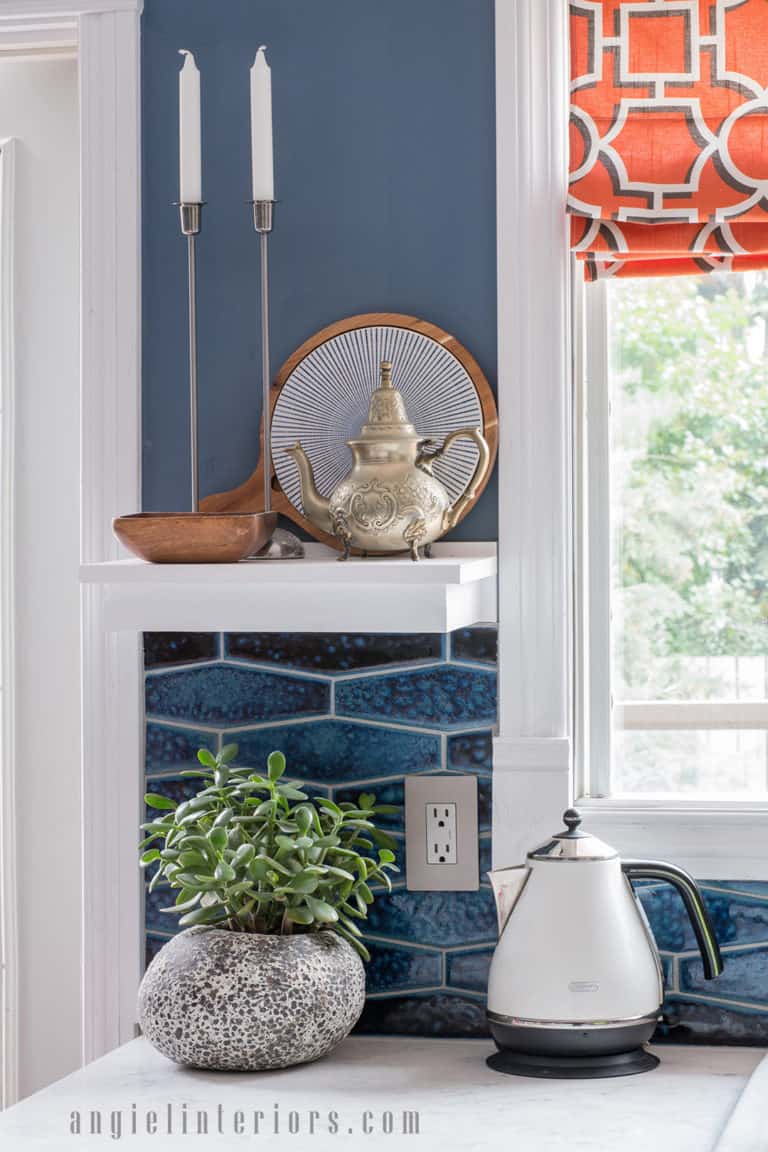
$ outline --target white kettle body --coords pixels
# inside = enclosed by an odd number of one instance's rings
[[[498,1047],[543,1057],[603,1056],[635,1050],[650,1038],[658,1022],[663,998],[663,976],[659,957],[646,917],[631,885],[632,877],[662,879],[675,885],[683,899],[699,943],[706,975],[710,978],[722,972],[722,961],[713,928],[695,882],[683,870],[658,861],[621,861],[614,849],[580,829],[581,818],[574,809],[563,817],[568,828],[528,855],[526,866],[489,873],[497,902],[500,936],[490,968],[487,1011],[490,1030]]]

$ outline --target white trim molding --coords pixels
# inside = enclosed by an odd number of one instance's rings
[[[120,558],[120,551],[111,533],[112,517],[140,508],[140,246],[140,17],[143,0],[0,0],[0,38],[5,48],[53,36],[57,43],[76,43],[79,69],[81,206],[81,560],[93,562]],[[109,637],[103,628],[101,595],[85,589],[82,598],[83,973],[82,978],[82,1059],[87,1063],[135,1035],[135,994],[141,971],[141,884],[134,860],[140,809],[142,713],[140,708],[139,637],[130,633]]]
[[[626,730],[683,730],[687,729],[708,730],[768,730],[768,700],[684,700],[642,701],[616,702],[613,709],[613,721],[616,726]]]
[[[16,772],[15,645],[15,486],[14,453],[15,430],[14,401],[15,376],[14,367],[14,140],[0,141],[0,630],[1,650],[0,673],[0,991],[0,1040],[2,1047],[0,1054],[0,1108],[4,1109],[16,1102],[18,1093],[18,968],[16,830]]]
[[[114,516],[140,509],[140,290],[140,0],[84,0],[68,5],[38,0],[37,9],[75,12],[78,20],[81,136],[81,486],[81,559],[92,562],[119,558],[120,552],[110,528]],[[83,842],[83,1060],[88,1063],[135,1035],[135,996],[142,969],[141,882],[134,860],[140,812],[142,713],[140,702],[139,635],[131,632],[108,636],[102,625],[103,598],[97,590],[82,590]]]
[[[569,800],[570,773],[569,704],[570,631],[568,542],[570,538],[570,373],[569,255],[565,211],[567,172],[568,10],[564,0],[496,0],[496,64],[498,328],[500,437],[499,450],[499,735],[494,745],[494,865],[512,864],[521,858],[521,848],[552,832]]]
[[[766,846],[768,831],[768,807],[763,804],[742,804],[738,802],[680,803],[673,807],[661,799],[657,804],[616,800],[583,801],[578,805],[591,831],[614,846],[622,855],[637,858],[666,860],[686,869],[698,880],[765,880],[768,873],[766,866]]]
[[[563,808],[567,805],[570,785],[570,741],[564,737],[499,739],[494,742],[493,782],[492,846],[494,867],[512,866],[524,860],[528,851],[557,829]]]

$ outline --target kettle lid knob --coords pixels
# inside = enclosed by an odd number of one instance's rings
[[[581,825],[582,819],[580,812],[574,808],[570,808],[563,813],[563,821],[567,827],[568,831],[565,835],[576,838],[586,835],[584,832],[579,831],[579,826]]]
[[[568,831],[557,832],[546,842],[528,854],[528,860],[583,860],[598,861],[614,859],[618,856],[615,850],[580,827],[582,820],[581,812],[574,808],[568,808],[563,815],[563,821]]]

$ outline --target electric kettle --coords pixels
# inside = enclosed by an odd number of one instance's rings
[[[499,939],[490,967],[487,1012],[489,1028],[499,1050],[488,1062],[498,1070],[532,1075],[565,1077],[623,1075],[655,1068],[659,1060],[643,1048],[658,1024],[663,997],[663,975],[659,956],[647,919],[631,884],[636,878],[670,882],[681,896],[698,943],[705,977],[710,980],[722,972],[723,962],[711,921],[695,881],[681,868],[659,861],[621,860],[614,849],[582,829],[580,812],[570,808],[564,815],[565,829],[528,854],[526,865],[489,872],[498,914]]]

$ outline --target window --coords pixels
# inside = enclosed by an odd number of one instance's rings
[[[689,277],[613,280],[577,287],[584,311],[584,378],[579,399],[581,437],[576,488],[580,496],[582,622],[580,651],[583,697],[580,705],[581,793],[593,797],[765,800],[768,793],[768,271]]]

